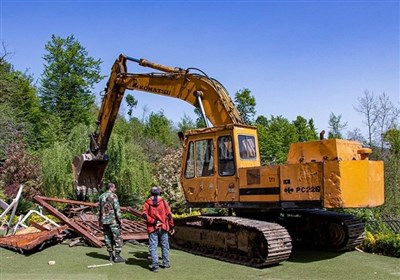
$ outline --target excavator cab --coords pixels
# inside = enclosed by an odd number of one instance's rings
[[[238,170],[245,167],[255,167],[260,165],[260,158],[258,148],[257,131],[255,127],[240,125],[228,125],[202,129],[190,130],[186,133],[184,157],[182,163],[182,171],[181,182],[187,199],[189,203],[231,203],[238,200],[239,191]]]

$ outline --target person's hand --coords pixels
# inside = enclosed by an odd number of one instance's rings
[[[169,230],[169,234],[172,236],[175,232],[175,228],[174,230],[173,228]]]

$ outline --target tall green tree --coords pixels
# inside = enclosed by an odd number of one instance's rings
[[[132,95],[131,94],[127,94],[126,98],[125,98],[129,109],[128,110],[128,114],[131,120],[132,117],[133,109],[137,106],[138,102],[136,98]]]
[[[296,120],[292,122],[296,130],[297,136],[297,141],[301,142],[305,141],[314,140],[318,139],[316,131],[314,124],[313,119],[311,119],[308,121],[304,118],[301,116],[297,116]]]
[[[281,116],[271,116],[271,119],[266,122],[263,122],[267,125],[261,124],[261,122],[257,124],[261,159],[264,164],[274,163],[279,164],[283,163],[287,160],[287,156],[289,149],[290,144],[297,141],[298,137],[295,126],[292,124],[285,118]]]
[[[177,137],[174,132],[172,128],[172,122],[164,115],[163,110],[157,113],[151,112],[145,123],[145,135],[151,138],[155,139],[168,146],[172,146],[172,145],[177,143]]]
[[[52,146],[47,148],[42,151],[42,160],[41,165],[43,176],[42,192],[46,196],[62,198],[75,198],[75,192],[72,171],[72,161],[73,155],[69,149],[71,147],[65,142],[55,142]]]
[[[64,136],[77,124],[82,123],[88,125],[91,121],[91,113],[89,109],[94,102],[94,96],[90,93],[94,85],[103,78],[100,74],[100,70],[101,60],[90,57],[87,51],[73,35],[63,38],[58,36],[52,35],[51,40],[44,46],[47,52],[44,56],[45,64],[45,68],[41,78],[40,96],[42,107],[46,113],[56,116],[60,119]]]
[[[23,137],[25,143],[29,146],[37,148],[43,140],[42,118],[40,110],[39,99],[36,93],[36,89],[33,85],[33,78],[29,75],[16,70],[6,59],[6,55],[0,56],[0,125],[2,129],[0,131],[0,158],[4,156],[4,152],[8,144],[12,143],[15,139],[16,135]]]
[[[343,123],[342,120],[342,116],[340,115],[337,116],[333,113],[330,114],[329,123],[329,131],[328,138],[331,139],[335,139],[333,138],[339,139],[343,139],[342,132],[347,126],[347,122]]]
[[[123,135],[113,133],[111,137],[108,149],[108,154],[110,158],[110,161],[106,170],[104,182],[114,182],[117,186],[117,192],[121,204],[133,206],[142,201],[141,200],[147,193],[153,181],[152,171],[151,166],[147,160],[141,147],[132,141],[127,142]]]
[[[255,110],[256,102],[255,97],[251,95],[251,91],[249,89],[245,88],[243,89],[238,91],[235,95],[235,103],[238,110],[243,120],[246,124],[252,124],[254,121],[254,117],[256,113],[256,108]]]

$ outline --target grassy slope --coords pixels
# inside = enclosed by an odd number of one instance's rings
[[[89,269],[88,265],[109,263],[105,249],[100,249],[81,246],[73,247],[63,244],[50,247],[44,250],[28,256],[21,255],[7,249],[0,249],[0,280],[15,279],[83,279],[87,280],[94,279],[98,280],[107,279],[143,279],[147,280],[156,279],[170,280],[183,279],[278,279],[350,279],[354,280],[381,279],[400,279],[400,259],[374,255],[355,251],[339,254],[298,249],[294,251],[290,259],[280,265],[263,269],[257,269],[223,262],[190,254],[176,250],[171,249],[171,268],[167,270],[160,270],[158,274],[148,271],[147,247],[138,245],[126,244],[123,249],[123,256],[128,260],[126,264],[114,264],[110,266],[93,268]],[[49,260],[54,260],[56,265],[48,265]]]

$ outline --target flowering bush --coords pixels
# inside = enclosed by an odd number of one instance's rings
[[[362,247],[364,251],[388,256],[396,257],[400,257],[400,234],[396,234],[388,232],[380,232],[375,234],[367,231]]]

